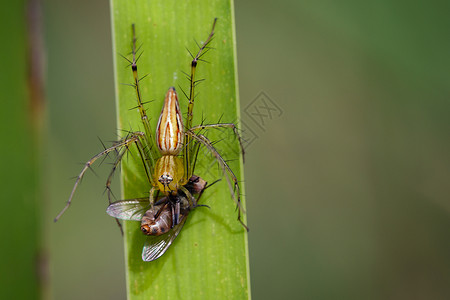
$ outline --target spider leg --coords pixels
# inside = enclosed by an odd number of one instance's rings
[[[188,129],[192,127],[193,113],[194,102],[195,94],[195,86],[199,83],[195,79],[195,73],[197,65],[199,60],[201,60],[202,55],[206,53],[210,49],[208,46],[211,41],[213,37],[217,18],[215,18],[212,27],[211,31],[209,35],[205,41],[199,48],[198,52],[195,56],[191,55],[193,59],[191,63],[191,73],[188,77],[190,84],[190,91],[188,99],[189,100],[187,116],[186,117],[185,127]],[[191,161],[191,151],[193,151],[192,146],[190,142],[191,140],[190,135],[186,135],[185,146],[183,151],[185,174],[185,178],[189,179],[193,172],[190,169]]]
[[[85,173],[96,160],[105,155],[120,148],[124,147],[128,147],[132,144],[139,140],[145,133],[139,132],[135,132],[116,143],[113,147],[108,148],[94,156],[88,161],[85,164],[82,170],[78,176],[75,182],[74,186],[67,202],[65,206],[56,217],[54,220],[56,223],[59,219],[69,207],[75,192],[79,184]]]
[[[235,124],[233,123],[220,123],[216,124],[208,124],[195,126],[189,129],[192,131],[195,131],[200,130],[213,128],[217,129],[222,128],[231,128],[233,131],[238,140],[240,147],[243,159],[244,162],[245,158],[245,152],[241,137]]]
[[[193,196],[184,186],[180,186],[180,188],[186,196],[188,200],[190,209],[194,208],[197,204],[197,201]]]
[[[107,195],[109,204],[110,204],[112,203],[111,199],[111,195],[112,191],[111,190],[111,186],[112,178],[114,174],[118,167],[118,166],[124,155],[128,151],[128,147],[123,147],[120,151],[118,155],[113,164],[113,168],[112,168],[105,185],[106,187]],[[123,235],[123,230],[122,225],[119,220],[120,219],[115,218],[115,220],[120,230],[122,237]]]
[[[153,186],[152,187],[149,192],[149,198],[150,208],[153,208],[153,206],[155,202],[155,197],[154,195],[155,191],[159,193],[159,190]]]
[[[145,133],[146,145],[151,145],[147,142],[154,141],[153,132],[150,125],[149,119],[146,113],[142,99],[139,83],[140,83],[140,79],[138,75],[137,60],[139,59],[139,55],[137,58],[137,51],[140,49],[136,49],[136,42],[137,40],[135,32],[135,27],[132,23],[132,33],[133,37],[132,46],[132,61],[127,59],[130,63],[133,75],[134,82],[131,86],[135,89],[138,105],[137,108],[138,108],[141,116],[141,120],[145,129]],[[157,156],[156,150],[153,148],[148,149],[150,158],[153,162]]]
[[[108,177],[105,185],[106,187],[108,200],[110,205],[112,203],[111,199],[111,195],[112,191],[111,188],[111,184],[113,176],[125,154],[129,152],[129,147],[133,145],[132,144],[126,145],[120,148],[119,153],[113,164],[113,167]],[[151,185],[153,181],[153,179],[151,176],[152,171],[152,167],[151,163],[152,161],[143,147],[141,139],[139,138],[134,141],[137,148],[145,170],[148,179]],[[117,218],[116,221],[123,236],[122,224]],[[146,138],[144,136],[140,138]]]
[[[112,203],[111,198],[112,191],[111,188],[111,184],[113,176],[118,167],[119,164],[125,154],[127,153],[128,149],[129,148],[125,147],[121,149],[118,155],[113,164],[113,166],[108,177],[105,185],[107,193],[107,195],[109,203],[110,204]]]
[[[241,205],[240,190],[237,178],[227,163],[218,152],[207,137],[201,134],[196,134],[189,130],[185,132],[194,140],[204,145],[214,156],[216,160],[223,170],[225,172],[229,175],[225,177],[229,186],[232,197],[236,204],[238,209],[238,220],[242,225],[248,232],[248,228],[241,219],[241,212],[244,213],[244,211]]]

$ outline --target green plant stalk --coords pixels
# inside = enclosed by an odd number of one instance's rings
[[[191,58],[186,48],[193,52],[198,50],[195,40],[202,44],[209,34],[214,18],[218,18],[214,39],[211,45],[214,49],[208,52],[203,58],[209,62],[199,62],[196,79],[206,79],[197,87],[194,110],[194,125],[200,124],[204,117],[207,123],[226,122],[237,122],[239,118],[239,103],[237,87],[233,4],[231,0],[163,1],[125,1],[111,0],[118,126],[121,130],[144,131],[136,108],[136,96],[132,88],[121,83],[132,83],[131,66],[120,55],[129,56],[132,41],[131,24],[136,24],[136,34],[143,53],[138,62],[139,77],[147,76],[140,82],[143,101],[153,101],[145,105],[154,131],[165,94],[170,85],[177,87],[182,112],[186,115],[187,101],[180,89],[188,93],[189,82],[183,72],[189,73]],[[128,299],[250,299],[247,233],[237,220],[237,212],[226,181],[211,156],[201,153],[194,172],[209,182],[222,178],[220,182],[207,189],[200,201],[211,208],[201,207],[191,212],[183,229],[172,245],[162,257],[153,262],[143,262],[140,255],[146,238],[140,231],[138,222],[127,221],[124,225],[124,236]],[[122,163],[122,198],[133,198],[147,195],[150,188],[135,152]],[[217,147],[225,159],[232,159],[229,165],[242,183],[243,178],[242,162],[237,141],[231,133]],[[207,135],[212,141],[223,138],[223,131],[213,130]],[[241,182],[241,194],[245,192]],[[245,209],[245,198],[242,205]]]
[[[0,132],[2,139],[2,147],[0,147],[0,163],[2,171],[0,175],[0,188],[2,192],[2,209],[3,213],[1,218],[2,238],[0,272],[0,287],[2,299],[40,299],[41,289],[39,278],[39,255],[41,232],[39,198],[39,177],[38,167],[40,128],[37,124],[40,120],[39,109],[34,101],[37,97],[35,89],[31,56],[34,46],[27,37],[26,1],[14,1],[0,8],[0,34],[8,40],[0,50],[1,57],[0,88],[2,107],[0,111]]]

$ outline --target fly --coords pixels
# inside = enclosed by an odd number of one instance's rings
[[[181,230],[191,210],[198,206],[190,206],[189,202],[186,195],[180,191],[177,195],[170,195],[162,197],[150,208],[148,198],[142,198],[118,201],[109,205],[106,212],[112,217],[123,220],[140,221],[140,228],[143,233],[148,236],[142,252],[142,257],[143,261],[152,261],[162,256],[171,245]],[[186,185],[186,189],[193,195],[198,195],[196,201],[200,199],[201,195],[206,188],[207,182],[194,174]]]

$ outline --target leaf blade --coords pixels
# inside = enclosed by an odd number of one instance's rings
[[[200,43],[206,39],[214,18],[219,18],[211,50],[204,57],[209,63],[199,62],[197,79],[207,79],[198,86],[194,110],[194,125],[200,124],[205,115],[207,123],[224,122],[237,122],[239,114],[237,93],[236,58],[232,1],[203,1],[126,3],[112,0],[113,31],[118,117],[119,128],[129,130],[143,130],[137,111],[128,109],[137,105],[132,89],[118,84],[131,82],[131,72],[126,63],[117,53],[127,53],[131,48],[131,24],[135,22],[138,41],[138,46],[142,44],[143,53],[138,63],[140,77],[149,74],[140,84],[144,102],[154,100],[146,106],[154,130],[161,107],[162,97],[170,86],[182,87],[186,92],[188,84],[182,71],[188,73],[191,59],[186,47],[194,53],[197,49],[195,38]],[[140,254],[146,238],[139,232],[137,222],[126,222],[124,227],[125,233],[125,258],[127,262],[128,299],[167,299],[250,299],[249,282],[247,233],[236,220],[237,213],[225,180],[204,192],[201,202],[212,208],[199,208],[191,213],[182,231],[173,244],[161,258],[151,263],[142,262]],[[123,167],[123,198],[143,197],[150,190],[139,167],[130,160]],[[237,140],[230,140],[219,130],[208,135],[212,141],[224,139],[223,143],[217,144],[226,159],[240,158]],[[210,158],[205,153],[196,167],[196,174],[211,182],[220,177],[221,173]],[[242,160],[230,161],[230,166],[242,181]],[[187,102],[179,91],[181,110],[186,113]]]

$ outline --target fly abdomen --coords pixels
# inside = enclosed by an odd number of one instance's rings
[[[147,211],[143,216],[141,222],[141,231],[147,235],[158,236],[168,232],[172,227],[172,211],[169,204],[165,204],[163,207],[158,210],[156,207]]]

